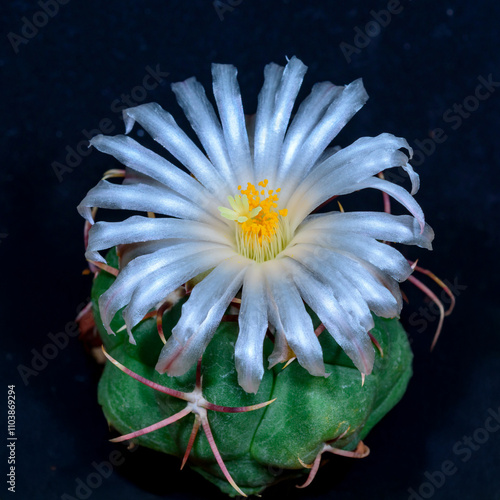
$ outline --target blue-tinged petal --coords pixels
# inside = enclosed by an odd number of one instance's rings
[[[181,318],[172,331],[172,335],[162,350],[156,368],[157,372],[177,376],[186,373],[203,353],[214,334],[226,309],[242,285],[246,270],[252,262],[239,256],[235,256],[221,263],[212,272],[193,288],[191,295],[187,302],[183,305]]]
[[[294,156],[293,161],[290,165],[289,170],[293,177],[287,181],[287,188],[284,194],[286,197],[290,196],[292,191],[301,181],[307,173],[313,166],[325,149],[338,134],[345,125],[364,104],[368,100],[368,96],[365,90],[361,79],[359,79],[340,89],[340,92],[336,92],[335,98],[314,128],[308,133],[300,148]]]
[[[88,260],[106,262],[98,252],[122,244],[128,244],[172,238],[215,242],[224,245],[231,245],[230,236],[225,232],[205,223],[171,218],[153,218],[138,216],[133,216],[121,222],[98,222],[90,228],[87,250],[85,255]]]
[[[355,190],[354,185],[388,168],[406,165],[409,157],[398,149],[410,149],[407,141],[389,134],[382,134],[374,138],[368,137],[359,139],[349,146],[339,151],[320,164],[314,167],[300,184],[290,198],[287,205],[292,226],[296,227],[302,220],[318,206],[332,197],[350,189]]]
[[[265,278],[262,271],[262,266],[255,264],[245,275],[242,291],[241,308],[239,314],[239,332],[235,348],[235,359],[239,385],[247,392],[257,393],[264,372],[263,363],[263,343],[268,328],[267,305],[268,301]]]
[[[184,341],[197,332],[201,324],[208,325],[208,320],[212,323],[216,321],[215,312],[220,313],[219,320],[240,288],[246,269],[251,265],[255,265],[254,261],[241,256],[233,254],[232,258],[228,259],[218,266],[212,272],[193,288],[188,301],[183,305],[181,317],[178,323],[172,330],[173,335],[180,341]],[[234,280],[238,275],[241,280],[239,287],[235,288],[239,282]],[[226,288],[232,283],[232,288]],[[236,288],[234,292],[227,292]]]
[[[415,172],[412,166],[408,163],[406,165],[402,165],[403,170],[408,174],[412,186],[411,193],[412,196],[416,194],[418,191],[420,187],[420,179],[419,175]],[[411,153],[410,158],[412,154],[413,153]]]
[[[426,223],[423,234],[416,218],[408,215],[398,216],[381,212],[331,212],[324,214],[313,215],[305,219],[297,231],[297,235],[313,230],[348,232],[365,235],[380,240],[413,245],[428,249],[432,248],[431,243],[434,236],[433,230]],[[308,235],[304,233],[301,237],[302,241],[315,241],[311,238],[319,237],[319,233]]]
[[[285,134],[297,95],[307,68],[298,58],[292,57],[285,68],[278,86],[276,88],[276,81],[280,71],[277,66],[267,66],[265,74],[266,80],[259,96],[255,128],[254,161],[256,180],[269,179],[271,185],[273,185],[279,162]]]
[[[388,194],[402,204],[417,220],[420,226],[420,232],[423,232],[426,227],[424,213],[419,205],[408,191],[400,186],[377,177],[372,177],[357,183],[347,190],[338,194],[347,194],[355,190],[359,190],[369,188],[377,189]],[[429,226],[427,226],[427,231],[429,231]]]
[[[412,272],[412,270],[407,260],[403,257],[401,253],[394,248],[369,237],[350,233],[343,234],[324,234],[320,241],[316,240],[315,244],[330,248],[335,251],[339,250],[351,254],[372,264],[399,282],[405,281]]]
[[[327,266],[323,270],[332,267],[340,272],[351,281],[365,299],[371,310],[381,317],[391,317],[398,316],[402,307],[402,298],[399,283],[387,273],[366,260],[350,252],[336,248],[331,248],[326,245],[323,249],[329,252],[324,259]],[[319,274],[321,271],[322,261],[317,261]],[[316,246],[310,245],[310,251],[317,251]],[[302,245],[296,247],[301,249]]]
[[[321,346],[314,332],[312,321],[306,310],[302,300],[292,278],[293,274],[280,259],[262,264],[266,278],[268,288],[276,306],[277,313],[284,330],[287,342],[295,354],[300,365],[304,367],[310,374],[318,376],[325,376],[325,370]]]
[[[213,90],[222,124],[224,138],[232,165],[232,169],[236,172],[238,183],[244,185],[248,182],[252,182],[253,178],[253,165],[251,156],[247,131],[239,86],[237,80],[237,71],[235,67],[231,65],[221,64],[212,64],[213,86]]]
[[[170,152],[183,165],[212,193],[216,195],[227,188],[225,179],[220,176],[219,172],[187,135],[177,124],[172,116],[156,103],[150,103],[126,109],[123,112],[127,134],[131,131],[136,120],[156,141]]]
[[[274,111],[277,90],[283,75],[284,67],[271,63],[264,67],[264,84],[258,96],[258,104],[256,113],[249,121],[250,126],[249,131],[250,144],[254,157],[254,172],[255,170],[254,184],[264,178],[265,174],[265,161],[264,161],[266,145],[271,134],[270,125]],[[256,162],[258,157],[258,167]]]
[[[179,218],[204,222],[221,227],[223,223],[208,212],[191,201],[177,194],[168,188],[143,184],[141,183],[125,185],[115,184],[103,180],[90,190],[77,208],[81,215],[92,224],[94,223],[91,213],[92,207],[112,209],[119,209],[152,212]]]
[[[127,306],[124,310],[123,315],[130,337],[132,336],[131,329],[138,324],[149,310],[164,300],[172,292],[181,285],[198,275],[218,265],[223,261],[233,256],[234,252],[227,248],[204,249],[200,244],[200,251],[191,255],[187,254],[150,274],[140,281],[135,289]]]
[[[217,117],[212,105],[207,98],[203,86],[193,77],[181,82],[172,84],[172,88],[193,129],[196,133],[211,162],[216,168],[221,177],[226,181],[231,190],[235,190],[238,184],[235,174],[232,168],[221,125]]]
[[[284,328],[279,315],[279,312],[273,297],[267,288],[269,288],[266,284],[267,296],[267,310],[271,331],[274,335],[274,347],[272,352],[268,359],[268,369],[270,369],[277,364],[288,361],[291,351],[285,336]]]
[[[370,309],[358,290],[344,276],[339,270],[335,253],[326,248],[315,245],[301,245],[300,247],[296,247],[293,252],[285,253],[294,260],[299,262],[308,268],[314,273],[324,277],[324,281],[328,284],[334,297],[350,319],[351,324],[358,326],[365,332],[373,328],[374,324]]]
[[[117,278],[112,285],[99,299],[99,304],[102,321],[108,333],[113,334],[109,326],[116,313],[123,307],[128,304],[135,289],[142,280],[151,275],[160,269],[181,259],[200,252],[216,249],[224,250],[222,246],[206,242],[183,242],[185,243],[174,244],[152,253],[137,257],[126,265],[120,272]]]
[[[394,279],[380,271],[370,264],[366,262],[357,261],[340,253],[336,253],[335,262],[332,267],[342,274],[352,287],[356,288],[369,307],[377,316],[389,318],[393,318],[399,316],[402,305],[402,299],[399,285]]]
[[[374,361],[374,350],[366,329],[350,315],[336,295],[335,290],[325,284],[319,275],[312,273],[302,266],[291,259],[286,259],[288,264],[293,270],[293,278],[304,300],[316,313],[330,334],[351,359],[357,368],[364,374],[370,374],[372,370]]]
[[[120,135],[114,137],[99,135],[90,140],[90,144],[100,151],[111,155],[128,167],[163,184],[177,193],[191,200],[204,209],[213,213],[217,213],[217,203],[211,194],[196,180],[157,154],[142,146],[132,138]]]
[[[305,141],[318,122],[323,116],[326,110],[331,103],[342,91],[343,87],[333,85],[331,82],[322,82],[314,85],[310,93],[300,105],[287,131],[283,146],[280,162],[278,176],[276,184],[280,186],[282,181],[290,170]],[[292,175],[300,176],[305,174],[302,170],[302,165],[299,165],[297,171],[291,172]]]
[[[136,258],[145,255],[151,254],[159,250],[161,250],[171,246],[186,242],[186,239],[174,238],[168,238],[166,239],[162,239],[136,243],[118,245],[117,250],[119,257],[120,268],[123,269],[130,262]]]

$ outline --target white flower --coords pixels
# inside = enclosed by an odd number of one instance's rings
[[[290,122],[294,102],[307,67],[294,56],[284,68],[273,63],[266,66],[256,114],[246,122],[234,66],[215,64],[211,67],[218,117],[200,84],[193,78],[171,85],[204,150],[203,153],[179,127],[171,115],[154,102],[124,110],[127,134],[136,121],[193,175],[189,174],[127,136],[96,136],[90,143],[99,150],[112,155],[129,168],[122,186],[104,180],[91,190],[79,206],[80,213],[93,224],[91,207],[151,212],[168,217],[132,216],[121,222],[97,222],[91,229],[86,256],[89,260],[105,262],[99,251],[121,244],[134,244],[134,251],[109,290],[100,297],[99,305],[104,325],[111,334],[110,322],[121,307],[129,333],[147,313],[181,285],[202,273],[210,271],[193,289],[182,309],[182,315],[163,349],[156,368],[161,374],[182,375],[195,363],[209,343],[231,301],[241,290],[241,305],[235,355],[240,385],[248,392],[256,392],[263,374],[263,342],[269,327],[274,335],[274,350],[269,359],[271,366],[288,359],[290,347],[301,365],[312,375],[325,376],[323,353],[304,303],[313,309],[326,328],[363,374],[371,373],[375,353],[368,331],[375,326],[370,311],[382,317],[397,317],[402,307],[399,286],[413,271],[404,256],[383,241],[410,244],[430,249],[434,232],[424,221],[422,210],[406,190],[375,175],[391,167],[401,167],[410,175],[414,193],[418,188],[418,177],[407,162],[413,153],[407,142],[390,134],[362,138],[343,150],[327,147],[368,98],[360,79],[344,87],[324,82],[315,85]],[[343,195],[366,188],[375,188],[391,195],[406,207],[413,216],[371,212],[309,214],[334,196]]]

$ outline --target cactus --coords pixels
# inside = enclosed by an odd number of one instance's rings
[[[96,276],[92,294],[93,313],[108,361],[99,388],[99,399],[109,423],[123,435],[114,442],[131,440],[153,449],[178,456],[229,495],[257,494],[276,480],[276,469],[290,476],[305,476],[302,488],[314,480],[326,452],[359,459],[370,453],[362,441],[374,425],[401,399],[411,374],[411,350],[398,318],[403,304],[399,284],[407,279],[436,302],[442,314],[433,344],[437,340],[446,311],[432,291],[411,273],[420,271],[447,290],[436,276],[404,258],[392,243],[414,245],[431,250],[434,235],[413,195],[419,190],[419,177],[409,163],[414,152],[406,140],[387,133],[361,138],[345,148],[329,147],[340,130],[368,100],[361,78],[344,87],[321,81],[291,115],[307,67],[294,56],[283,66],[267,64],[255,116],[245,116],[234,65],[212,64],[215,109],[194,77],[171,86],[203,149],[199,148],[157,102],[123,110],[127,135],[137,123],[171,154],[176,165],[126,135],[92,137],[90,145],[120,161],[126,169],[110,169],[77,207],[85,220],[85,257]],[[345,212],[339,202],[339,211],[317,212],[336,197],[365,189],[378,189],[384,196],[384,212]],[[411,192],[384,179],[383,171],[400,166],[409,176]],[[139,212],[118,222],[94,221],[99,208]],[[389,196],[401,203],[412,215],[391,215]]]
[[[95,278],[92,291],[93,314],[107,354],[114,363],[107,363],[99,385],[99,400],[109,424],[127,437],[131,432],[135,443],[169,454],[184,458],[188,449],[190,466],[231,496],[238,494],[256,494],[285,476],[309,475],[304,484],[308,484],[317,472],[323,453],[328,452],[355,457],[365,457],[369,450],[362,442],[372,428],[402,397],[411,374],[412,355],[406,335],[398,320],[375,317],[375,328],[370,332],[377,351],[373,372],[363,380],[350,359],[325,331],[319,337],[325,356],[327,378],[312,376],[295,361],[266,370],[257,394],[248,394],[238,384],[234,358],[234,345],[239,330],[235,321],[222,322],[198,365],[179,377],[160,375],[154,368],[163,344],[157,329],[155,317],[150,315],[133,329],[136,345],[129,343],[121,313],[117,313],[111,325],[117,336],[111,336],[103,329],[97,300],[111,285],[116,277],[102,270]],[[188,413],[170,424],[141,435],[133,435],[139,430],[170,418],[186,408],[187,402],[145,384],[146,380],[174,391],[189,393],[201,385],[203,398],[210,403],[206,413],[208,425],[199,423],[199,418]],[[167,338],[180,316],[180,309],[186,298],[182,298],[163,314],[162,330]],[[107,254],[107,266],[118,268],[117,253],[114,249]],[[193,442],[193,425],[208,429],[208,435],[200,431]],[[272,341],[265,339],[265,354],[272,352]],[[315,327],[320,326],[317,317],[310,311]],[[241,410],[231,414],[231,407]]]

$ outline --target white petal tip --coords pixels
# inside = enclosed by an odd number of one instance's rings
[[[90,207],[83,205],[78,205],[77,208],[78,213],[86,220],[89,224],[94,225],[95,222],[92,216],[91,209]]]
[[[131,117],[129,113],[129,109],[125,109],[124,111],[123,109],[123,116],[125,128],[125,134],[129,134],[132,130],[135,123],[135,118]]]
[[[129,342],[133,345],[137,345],[137,344],[130,328],[127,327],[127,330],[129,338]]]
[[[98,145],[101,143],[104,136],[103,134],[98,134],[90,139],[89,141],[89,145],[97,148],[98,150]]]
[[[85,253],[85,257],[88,262],[97,262],[105,264],[107,264],[106,260],[97,252],[93,251],[88,251]]]

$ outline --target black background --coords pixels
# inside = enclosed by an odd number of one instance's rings
[[[34,349],[40,352],[49,341],[47,334],[63,331],[89,293],[91,279],[83,275],[82,221],[74,208],[106,169],[116,165],[106,156],[92,150],[58,180],[52,163],[66,163],[67,147],[75,148],[85,140],[84,130],[96,129],[107,118],[116,134],[124,128],[115,104],[122,94],[142,95],[139,90],[148,66],[169,74],[140,102],[157,101],[184,123],[169,84],[194,75],[209,89],[211,61],[237,65],[246,113],[254,113],[264,65],[270,61],[285,64],[285,56],[297,55],[310,67],[299,99],[305,96],[314,82],[328,80],[342,85],[362,76],[370,99],[337,139],[344,146],[361,136],[390,132],[408,139],[417,149],[428,148],[418,165],[422,186],[417,198],[436,233],[433,252],[409,250],[407,254],[458,287],[457,309],[445,322],[440,341],[432,355],[428,351],[438,320],[423,296],[404,285],[411,299],[402,314],[415,351],[414,376],[403,400],[365,439],[372,452],[365,460],[332,459],[307,490],[296,490],[293,481],[268,490],[263,497],[360,499],[408,499],[410,487],[429,499],[500,499],[500,432],[482,432],[490,410],[499,412],[500,402],[497,277],[500,199],[498,161],[500,87],[492,87],[489,97],[477,102],[473,97],[480,77],[500,81],[498,24],[500,5],[497,1],[401,1],[401,11],[348,60],[340,44],[355,46],[355,36],[389,3],[377,0],[345,2],[307,1],[223,1],[229,8],[219,13],[210,0],[132,2],[122,1],[69,0],[50,18],[32,33],[18,45],[12,41],[42,8],[37,2],[12,1],[2,9],[3,30],[0,59],[2,79],[0,249],[2,268],[2,336],[5,346],[1,366],[6,416],[7,384],[17,385],[17,494],[13,496],[2,479],[0,498],[60,499],[64,493],[75,496],[76,479],[86,480],[94,462],[106,461],[114,448],[123,452],[126,461],[89,497],[151,500],[159,498],[195,499],[219,492],[189,469],[179,473],[179,459],[164,460],[141,450],[133,454],[108,442],[108,429],[96,400],[97,371],[76,338],[24,384],[19,374],[19,365],[31,366]],[[456,466],[441,486],[421,485],[449,459]],[[465,103],[475,109],[459,120],[455,106]],[[443,129],[447,139],[438,144],[429,140],[436,128]],[[6,458],[1,460],[1,478],[7,473]],[[482,442],[465,445],[464,435]],[[379,196],[373,198],[376,210],[382,208]],[[453,452],[474,446],[470,453]],[[6,418],[0,433],[6,436]]]

